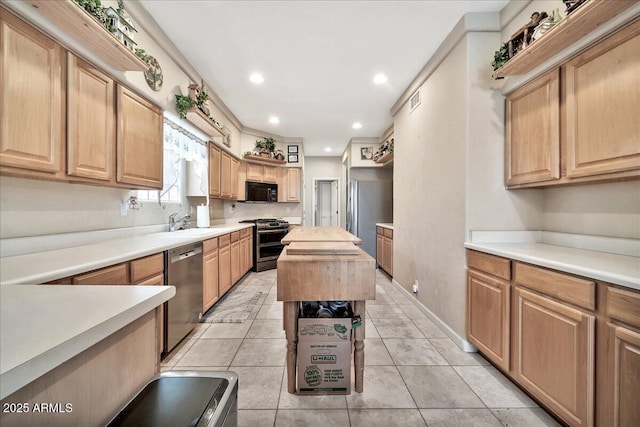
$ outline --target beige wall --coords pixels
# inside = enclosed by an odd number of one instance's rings
[[[342,192],[344,185],[342,181],[342,161],[341,157],[313,157],[305,157],[305,166],[303,174],[304,190],[304,210],[305,220],[304,225],[313,226],[313,185],[314,179],[321,178],[336,178],[340,179],[340,191]],[[345,197],[344,193],[339,195],[341,199]],[[344,223],[339,225],[344,227]],[[343,217],[342,212],[340,217]]]
[[[408,290],[417,278],[420,284],[419,300],[460,335],[464,337],[465,271],[465,253],[463,245],[470,229],[534,229],[541,226],[541,191],[527,190],[516,194],[505,191],[502,181],[503,146],[503,97],[492,86],[488,61],[499,42],[499,33],[467,33],[421,88],[422,104],[410,113],[406,104],[394,118],[395,145],[394,160],[394,279]]]

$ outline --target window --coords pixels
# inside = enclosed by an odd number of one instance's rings
[[[205,142],[179,125],[165,117],[163,131],[164,140],[163,165],[163,191],[153,190],[138,190],[138,196],[140,200],[160,201],[170,203],[181,203],[182,195],[185,184],[183,177],[184,160],[193,162],[198,175],[207,175],[207,148]]]

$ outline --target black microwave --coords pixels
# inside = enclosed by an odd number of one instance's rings
[[[259,202],[277,202],[277,184],[263,183],[254,182],[246,181],[246,201]]]

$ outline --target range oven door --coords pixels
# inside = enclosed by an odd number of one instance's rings
[[[261,262],[265,261],[276,260],[280,254],[284,246],[281,241],[288,232],[288,230],[282,229],[270,230],[257,230],[257,243],[256,241],[257,248],[256,261]]]

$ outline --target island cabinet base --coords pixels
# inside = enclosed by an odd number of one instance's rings
[[[3,410],[0,414],[0,425],[7,426],[19,425],[48,426],[105,426],[146,383],[157,371],[156,332],[156,310],[153,310],[7,397],[1,402]]]

